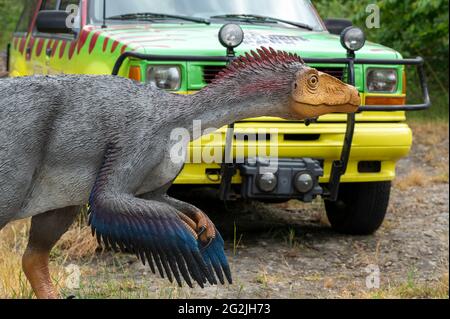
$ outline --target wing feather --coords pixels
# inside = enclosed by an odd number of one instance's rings
[[[205,282],[218,283],[211,269],[214,269],[221,283],[223,283],[223,275],[219,270],[222,265],[220,261],[224,255],[222,242],[222,252],[218,251],[218,242],[210,245],[202,255],[200,251],[201,245],[183,222],[179,216],[179,212],[167,204],[155,201],[148,201],[125,194],[106,195],[101,192],[95,196],[91,197],[89,213],[89,222],[99,242],[108,247],[113,247],[136,254],[141,261],[147,260],[152,272],[158,271],[162,278],[166,278],[171,282],[176,281],[180,287],[184,280],[191,288],[193,279],[203,288]]]

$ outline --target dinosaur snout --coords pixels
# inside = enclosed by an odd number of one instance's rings
[[[356,112],[361,104],[361,98],[357,89],[353,86],[347,84],[331,75],[312,69],[308,70],[298,74],[296,82],[293,87],[291,109],[294,116],[299,119],[316,117],[330,113],[352,113]]]
[[[354,87],[350,85],[348,85],[348,89],[350,93],[349,101],[348,103],[355,106],[359,107],[361,104],[361,97],[359,91]]]

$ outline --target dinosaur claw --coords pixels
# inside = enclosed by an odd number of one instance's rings
[[[206,226],[201,226],[197,234],[198,238],[199,237],[205,233],[207,229]]]

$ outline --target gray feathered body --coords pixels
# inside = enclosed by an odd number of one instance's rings
[[[118,138],[124,143],[122,171],[129,171],[130,180],[128,185],[133,193],[141,193],[173,180],[180,168],[175,167],[171,170],[159,170],[160,174],[148,177],[152,185],[146,185],[141,175],[149,173],[146,168],[160,162],[169,146],[168,138],[171,127],[167,123],[173,123],[176,127],[177,115],[173,113],[173,106],[183,102],[184,97],[171,94],[123,78],[107,76],[59,76],[55,77],[35,77],[0,80],[0,226],[11,220],[23,218],[57,208],[85,204],[87,200],[103,158],[108,142]]]
[[[261,116],[274,116],[293,118],[288,107],[291,96],[291,87],[297,76],[297,72],[305,67],[297,56],[264,49],[233,62],[213,83],[194,95],[186,96],[169,93],[146,84],[119,77],[107,76],[67,75],[30,77],[0,80],[0,229],[9,221],[37,215],[54,209],[82,205],[88,202],[89,196],[101,168],[107,148],[113,147],[115,160],[109,162],[103,173],[108,179],[106,187],[109,193],[136,195],[151,193],[163,193],[181,170],[183,163],[174,163],[170,157],[170,149],[180,141],[169,139],[174,128],[182,128],[188,131],[193,139],[193,120],[201,120],[202,129],[218,128],[238,120]]]

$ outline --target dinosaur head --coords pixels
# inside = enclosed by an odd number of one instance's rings
[[[276,116],[288,119],[304,119],[313,118],[330,113],[351,113],[356,112],[361,102],[358,91],[355,87],[347,84],[332,76],[307,66],[298,55],[269,48],[262,47],[236,59],[217,76],[206,91],[216,93],[215,101],[220,105],[233,104],[240,106],[241,110],[245,107],[245,114],[253,117],[262,116]],[[209,104],[212,96],[206,96]],[[236,112],[237,116],[243,112]]]
[[[315,69],[305,66],[296,73],[295,79],[292,85],[292,89],[290,107],[294,117],[301,119],[318,117],[318,116],[329,113],[349,113],[356,112],[361,102],[359,94],[356,88],[341,81],[334,77],[322,72],[320,72]]]

